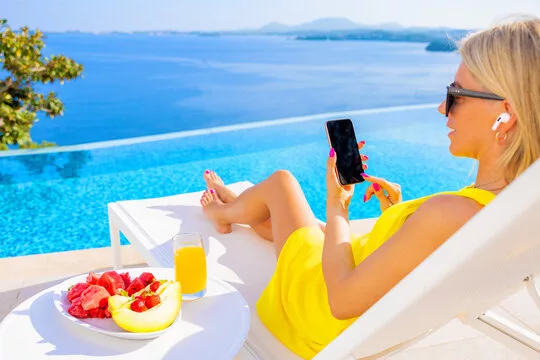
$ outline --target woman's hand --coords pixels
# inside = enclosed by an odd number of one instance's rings
[[[327,211],[334,208],[347,210],[354,192],[354,185],[342,185],[339,180],[336,167],[336,155],[334,149],[330,149],[329,157],[327,163],[327,172],[326,176],[327,190]],[[361,140],[358,144],[359,151],[364,146],[365,142]],[[361,157],[364,162],[368,160],[368,156],[361,155]],[[367,165],[363,165],[364,170],[367,169]]]
[[[374,177],[364,173],[362,175],[365,180],[371,183],[369,187],[368,187],[364,196],[364,202],[369,201],[372,196],[375,195],[379,201],[381,211],[383,212],[391,206],[403,201],[402,198],[401,186],[399,184],[390,182],[382,178]]]

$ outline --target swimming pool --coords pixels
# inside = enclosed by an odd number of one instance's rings
[[[107,203],[122,200],[158,197],[203,190],[202,172],[206,169],[214,169],[228,183],[246,180],[256,183],[281,168],[290,170],[298,179],[316,216],[323,221],[325,214],[325,162],[328,155],[328,146],[324,129],[324,121],[334,118],[349,117],[353,120],[358,138],[367,141],[364,153],[370,156],[368,173],[386,178],[402,184],[404,200],[440,191],[456,189],[472,182],[471,160],[454,158],[448,152],[446,119],[431,105],[402,107],[329,114],[231,126],[101,144],[17,154],[12,152],[0,155],[0,202],[2,209],[0,257],[6,257],[109,246]],[[361,199],[367,184],[357,186],[350,213],[354,219],[378,216],[379,210],[375,200],[365,205]]]

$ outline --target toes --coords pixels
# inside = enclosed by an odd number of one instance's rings
[[[219,184],[223,184],[223,181],[222,180],[216,172],[212,171],[211,173],[212,179],[215,183]]]
[[[201,197],[200,201],[203,206],[207,206],[209,203],[211,199],[210,194],[208,191],[204,191]]]
[[[210,204],[211,202],[215,201],[220,202],[217,192],[214,189],[210,188],[212,189],[205,190],[202,195],[200,201],[202,206],[206,206]]]
[[[214,201],[217,201],[218,200],[218,196],[216,191],[214,189],[210,189],[209,191],[211,199]]]

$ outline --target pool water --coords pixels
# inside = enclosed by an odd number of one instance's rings
[[[270,123],[250,128],[215,132],[210,129],[197,135],[175,136],[166,140],[138,142],[128,145],[120,145],[113,143],[109,146],[69,151],[32,153],[25,155],[0,156],[0,202],[2,209],[0,257],[6,257],[109,246],[107,204],[114,201],[158,197],[203,190],[205,185],[202,176],[205,169],[215,170],[228,183],[247,180],[256,184],[278,169],[288,169],[297,177],[316,216],[325,221],[325,165],[329,149],[324,128],[325,116],[317,116],[306,120]],[[351,114],[358,139],[367,141],[363,153],[370,157],[368,173],[402,184],[404,200],[440,191],[453,190],[472,183],[471,160],[452,157],[448,151],[446,119],[431,106],[426,108],[393,111],[386,109]],[[356,187],[350,210],[351,218],[356,219],[378,216],[380,211],[375,198],[366,204],[361,201],[367,185],[362,183]]]

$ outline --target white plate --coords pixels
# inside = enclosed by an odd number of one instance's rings
[[[67,312],[71,305],[67,298],[67,294],[69,287],[80,282],[86,282],[87,274],[83,274],[66,280],[53,288],[53,299],[54,305],[60,314],[72,322],[90,330],[105,334],[111,336],[126,339],[137,339],[141,340],[154,338],[159,336],[175,325],[181,317],[181,310],[174,323],[165,329],[155,332],[139,333],[129,332],[119,327],[112,318],[101,319],[97,318],[78,319]],[[131,280],[145,272],[150,272],[159,280],[173,280],[175,275],[173,268],[129,268],[116,270],[118,273],[129,272]]]

